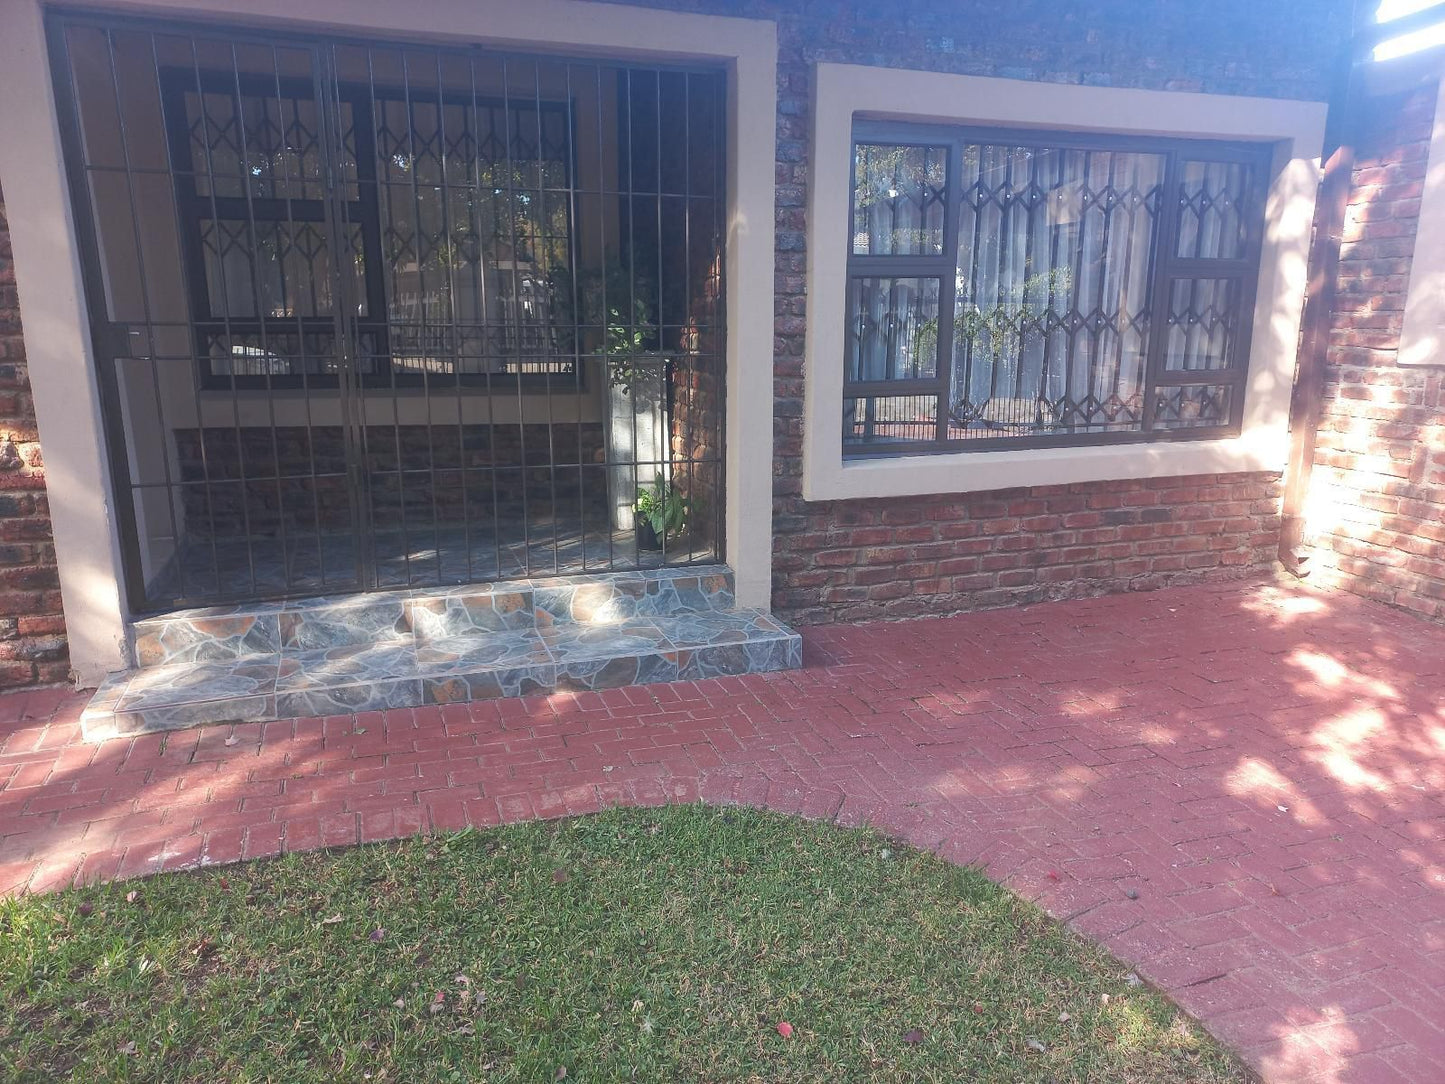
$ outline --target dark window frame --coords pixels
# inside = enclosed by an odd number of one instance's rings
[[[243,220],[249,230],[262,223],[326,222],[333,206],[341,224],[360,224],[365,265],[361,279],[368,315],[343,314],[343,318],[357,336],[370,336],[375,345],[371,369],[352,376],[364,388],[396,390],[422,389],[431,381],[487,393],[543,389],[580,390],[588,385],[587,367],[572,353],[573,371],[548,373],[422,373],[394,371],[391,362],[388,286],[382,257],[380,179],[378,175],[374,107],[376,102],[429,100],[471,106],[508,107],[502,98],[346,81],[333,84],[335,98],[351,107],[355,147],[355,200],[337,195],[330,152],[322,148],[326,193],[318,198],[199,195],[193,168],[185,94],[197,91],[231,95],[240,110],[242,97],[291,97],[315,101],[320,112],[324,100],[313,77],[236,73],[204,68],[164,67],[159,70],[165,131],[171,161],[187,166],[172,170],[182,257],[200,390],[339,389],[339,374],[322,372],[243,374],[214,372],[206,345],[207,335],[256,334],[263,338],[270,326],[281,332],[335,334],[336,316],[240,317],[213,314],[203,252],[202,223],[213,217]],[[569,156],[566,166],[568,201],[568,246],[575,247],[579,234],[574,215],[578,180],[576,156]],[[560,113],[575,127],[575,102],[542,100],[542,110]],[[338,286],[343,276],[338,264],[329,273]],[[333,306],[346,303],[345,292],[333,296]],[[575,130],[568,143],[575,147]]]
[[[1214,140],[1118,135],[966,125],[939,125],[854,116],[851,135],[844,310],[845,327],[854,319],[851,282],[862,277],[911,277],[940,279],[936,371],[932,378],[859,381],[844,378],[842,400],[874,396],[937,396],[936,435],[931,439],[842,445],[845,460],[907,455],[1205,440],[1238,436],[1242,429],[1265,221],[1265,208],[1274,144]],[[979,145],[1149,153],[1163,157],[1162,204],[1150,247],[1145,308],[1151,314],[1143,384],[1143,415],[1140,431],[948,438],[953,378],[954,323],[962,199],[959,191],[964,146]],[[853,252],[858,144],[947,147],[942,252],[937,255],[860,255]],[[1235,259],[1179,257],[1175,252],[1180,218],[1178,195],[1182,162],[1233,162],[1250,167],[1244,255]],[[1230,279],[1238,291],[1238,323],[1226,366],[1216,370],[1166,371],[1165,366],[1170,287],[1175,280]],[[1153,429],[1157,390],[1169,387],[1213,387],[1230,386],[1229,420],[1225,425]]]

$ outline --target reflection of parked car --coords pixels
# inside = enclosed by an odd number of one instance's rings
[[[294,372],[295,360],[262,348],[231,342],[228,354],[220,356],[211,355],[211,371],[218,375],[286,375]]]

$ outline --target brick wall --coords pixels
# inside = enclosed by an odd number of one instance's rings
[[[41,454],[29,384],[3,194],[0,194],[0,688],[60,682],[68,677],[69,665]]]
[[[1324,410],[1307,507],[1307,531],[1316,548],[1311,559],[1312,578],[1435,618],[1445,618],[1445,368],[1395,365],[1437,90],[1432,84],[1372,100],[1363,120],[1341,253],[1339,290],[1331,332]]]
[[[1254,475],[1118,483],[932,498],[808,503],[801,498],[806,243],[812,65],[821,60],[1083,84],[1325,100],[1330,66],[1348,32],[1349,0],[1322,0],[1309,11],[1310,33],[1300,34],[1297,6],[1230,0],[1209,4],[1160,4],[1134,0],[1078,5],[1036,0],[1003,5],[987,0],[928,0],[902,8],[853,0],[642,0],[660,7],[776,18],[780,24],[775,342],[774,606],[800,624],[936,613],[1245,574],[1273,564],[1277,536],[1278,477]]]
[[[1128,589],[1146,589],[1241,573],[1270,563],[1278,542],[1279,476],[1272,474],[1233,474],[1074,485],[942,497],[802,503],[802,526],[775,555],[775,603],[801,623],[913,617],[923,614],[986,608]]]

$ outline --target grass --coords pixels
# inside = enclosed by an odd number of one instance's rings
[[[0,902],[0,1076],[9,1081],[392,1081],[949,1081],[970,1080],[1205,1082],[1251,1080],[1227,1053],[1162,997],[1131,980],[1127,968],[980,875],[861,830],[846,830],[765,813],[689,806],[603,815],[344,850]]]

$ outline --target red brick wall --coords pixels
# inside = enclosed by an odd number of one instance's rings
[[[1307,531],[1316,548],[1311,558],[1312,578],[1435,618],[1445,618],[1445,367],[1400,367],[1395,364],[1437,91],[1432,84],[1372,100],[1364,117],[1341,253],[1339,292],[1332,325],[1324,409],[1307,508]]]
[[[0,193],[0,688],[60,682],[68,678],[69,666],[42,462],[23,343],[7,221]]]
[[[1241,573],[1270,563],[1278,542],[1279,482],[1275,474],[1225,475],[1072,485],[942,497],[802,503],[804,525],[775,555],[775,603],[801,623],[913,617],[923,614],[986,608],[1129,589],[1146,589]]]
[[[1273,565],[1278,527],[1278,476],[1251,475],[1104,484],[932,498],[808,503],[801,498],[806,243],[812,65],[819,60],[1076,83],[1325,100],[1334,59],[1349,31],[1350,0],[1326,0],[1310,5],[1310,33],[1300,34],[1298,6],[1227,0],[1206,4],[1164,4],[1135,0],[1068,5],[1052,0],[929,0],[901,7],[856,0],[642,0],[663,7],[777,18],[780,27],[775,340],[774,605],[784,616],[801,624],[945,612],[1246,574]]]

